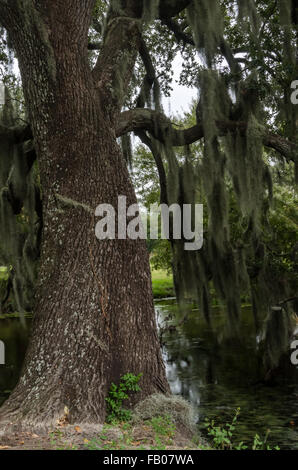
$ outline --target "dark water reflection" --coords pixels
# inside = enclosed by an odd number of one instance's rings
[[[241,406],[241,413],[236,435],[237,440],[250,443],[257,432],[262,438],[267,429],[271,430],[270,443],[285,448],[298,449],[298,370],[288,362],[279,378],[278,384],[270,387],[260,383],[263,373],[261,356],[258,352],[260,338],[256,335],[252,321],[250,309],[243,309],[242,318],[238,339],[228,340],[225,317],[219,309],[213,312],[213,329],[207,326],[197,310],[190,310],[187,320],[177,331],[168,331],[163,334],[164,354],[167,366],[168,378],[173,392],[182,395],[194,403],[201,428],[206,417],[214,419],[219,423],[230,421],[235,409]],[[0,339],[6,344],[6,366],[0,366],[0,404],[5,400],[17,382],[28,341],[30,320],[27,320],[27,327],[23,327],[17,319],[0,320]],[[164,319],[168,319],[167,324],[174,324],[181,315],[174,300],[158,301],[156,307],[160,326],[164,325]]]
[[[7,319],[3,320],[0,320],[0,340],[4,342],[5,346],[5,365],[0,365],[0,404],[7,398],[10,392],[17,383],[23,362],[28,342],[30,321],[27,320],[27,324],[23,325],[18,319]]]

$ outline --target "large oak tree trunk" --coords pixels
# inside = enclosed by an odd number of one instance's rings
[[[69,409],[72,422],[103,422],[106,412],[105,399],[112,381],[117,382],[122,374],[129,372],[136,374],[143,373],[140,392],[134,399],[139,400],[156,391],[169,392],[158,340],[152,294],[149,260],[145,242],[141,240],[97,240],[95,236],[95,208],[103,202],[117,207],[118,195],[126,196],[128,205],[137,202],[124,160],[115,138],[115,125],[120,105],[110,93],[111,82],[98,83],[91,72],[86,59],[86,33],[90,19],[82,7],[81,17],[72,19],[67,1],[51,6],[51,12],[39,11],[26,18],[18,30],[11,30],[17,52],[37,150],[43,196],[44,224],[42,251],[32,334],[20,382],[1,410],[0,416],[30,424],[52,424],[63,415],[65,405]],[[80,5],[89,2],[71,2]],[[59,15],[63,21],[57,21]]]

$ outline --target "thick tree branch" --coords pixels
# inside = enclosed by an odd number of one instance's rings
[[[185,46],[187,44],[195,47],[195,44],[193,39],[189,34],[185,33],[177,22],[170,18],[166,18],[162,20],[162,23],[166,25],[173,33],[178,42],[182,41]]]
[[[140,39],[140,21],[134,18],[123,16],[114,16],[109,20],[107,28],[105,32],[105,38],[96,64],[93,71],[93,78],[99,91],[104,91],[106,101],[112,104],[120,110],[122,106],[132,74]]]
[[[137,133],[141,131],[147,131],[156,139],[164,143],[169,142],[174,146],[180,146],[189,145],[203,138],[204,134],[203,126],[199,124],[187,129],[181,130],[175,128],[167,117],[163,113],[148,109],[137,108],[133,110],[125,111],[120,115],[116,132],[118,137],[128,132],[133,132]],[[264,146],[274,149],[289,161],[297,162],[298,158],[298,145],[278,135],[264,132],[263,139]],[[217,121],[217,125],[219,132],[219,136],[223,136],[235,132],[245,133],[247,126],[246,122],[224,121]]]
[[[172,122],[162,113],[154,110],[143,108],[137,108],[133,110],[125,111],[120,115],[116,131],[117,138],[129,132],[133,132],[140,137],[143,142],[151,149],[153,154],[157,155],[157,145],[153,148],[154,142],[146,134],[146,130],[156,139],[163,143],[169,142],[174,146],[180,146],[189,145],[203,138],[205,133],[201,124],[182,130],[173,127]],[[263,138],[263,145],[278,152],[288,161],[298,162],[298,145],[276,134],[270,133],[264,133]],[[8,141],[16,144],[28,141],[32,139],[32,131],[30,125],[11,128],[0,125],[0,140],[4,139]],[[246,122],[222,121],[217,121],[220,136],[227,135],[228,131],[232,133],[237,131],[241,133],[246,133]]]
[[[145,108],[137,108],[133,110],[125,111],[120,115],[116,132],[117,136],[120,136],[128,132],[148,131],[153,137],[162,142],[166,141],[169,139],[174,146],[182,146],[196,141],[202,138],[204,134],[203,132],[203,128],[199,126],[195,126],[189,129],[181,131],[174,128],[171,122],[163,113]]]
[[[233,52],[226,40],[222,37],[220,44],[220,49],[222,54],[226,60],[229,66],[232,73],[241,75],[242,71],[237,60],[234,56]]]
[[[139,52],[143,62],[146,72],[141,88],[140,93],[136,101],[137,108],[144,108],[150,97],[150,92],[153,86],[156,81],[156,74],[155,69],[152,62],[149,51],[142,37],[140,40],[140,47]]]
[[[165,168],[163,164],[162,156],[159,147],[157,143],[154,139],[150,138],[145,131],[140,131],[135,134],[140,138],[140,139],[150,150],[152,154],[156,164],[159,176],[160,186],[160,200],[161,204],[168,204],[167,185],[167,178]]]
[[[287,161],[292,161],[298,164],[298,146],[297,144],[286,139],[276,134],[268,133],[263,136],[263,144],[268,147],[273,149],[280,153]]]
[[[117,138],[129,132],[135,132],[136,134],[147,131],[155,138],[161,142],[170,141],[173,146],[180,146],[189,145],[203,138],[205,133],[201,124],[182,130],[173,127],[172,122],[161,112],[145,108],[136,108],[136,109],[125,111],[120,115],[116,130]],[[264,146],[274,149],[282,155],[286,160],[296,162],[298,161],[298,145],[276,134],[270,133],[264,133],[263,138],[263,142]],[[0,140],[5,139],[16,144],[27,141],[32,139],[32,132],[29,125],[10,128],[0,125]],[[246,122],[224,121],[217,121],[220,136],[224,136],[229,132],[237,132],[246,133]]]

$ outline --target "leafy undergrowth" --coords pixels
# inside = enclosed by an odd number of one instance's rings
[[[237,424],[240,413],[240,407],[235,412],[235,414],[231,421],[222,426],[217,425],[214,420],[209,421],[207,418],[205,422],[205,425],[210,442],[213,449],[220,450],[264,450],[268,451],[275,450],[281,450],[278,446],[273,447],[269,445],[268,439],[270,434],[270,430],[267,430],[266,435],[262,439],[257,433],[255,436],[253,441],[250,446],[241,442],[236,442],[234,439],[234,433],[236,429]]]
[[[112,425],[105,425],[102,431],[98,437],[85,443],[87,450],[94,450],[156,450],[179,449],[197,449],[196,445],[190,440],[185,439],[177,430],[174,423],[167,417],[155,417],[150,420],[142,424],[135,425],[130,422],[122,423],[116,427]]]
[[[0,449],[16,449],[69,450],[179,450],[245,450],[249,447],[242,442],[235,444],[234,435],[240,412],[239,407],[231,421],[223,426],[219,426],[213,421],[206,421],[205,425],[208,436],[208,443],[200,436],[196,432],[194,408],[188,402],[181,397],[172,395],[154,394],[139,402],[133,410],[126,409],[123,405],[129,398],[129,394],[140,392],[139,384],[142,374],[136,375],[129,373],[121,377],[118,385],[112,383],[106,400],[108,405],[108,424],[102,425],[69,425],[69,409],[65,407],[64,414],[57,422],[56,428],[43,437],[29,433],[18,433],[0,440]],[[252,450],[271,450],[268,442],[269,431],[263,441],[257,434],[251,446]]]
[[[108,407],[109,414],[107,418],[107,422],[113,422],[130,421],[132,414],[131,410],[123,408],[123,402],[129,399],[129,393],[138,393],[141,389],[139,385],[139,382],[143,374],[141,373],[136,376],[135,374],[128,373],[121,377],[119,385],[112,383],[109,392],[109,394],[106,400]]]
[[[16,433],[0,441],[0,450],[30,449],[51,450],[86,450],[90,451],[125,450],[253,450],[272,450],[268,442],[269,430],[264,438],[256,435],[251,445],[246,445],[242,442],[235,442],[234,435],[240,410],[238,409],[230,423],[220,426],[213,421],[206,421],[206,426],[208,437],[208,442],[198,435],[191,437],[179,429],[170,416],[155,416],[142,422],[133,418],[126,422],[115,422],[98,426],[84,425],[80,426],[69,425],[65,419],[61,419],[57,427],[46,435],[41,436],[29,433]],[[280,450],[277,446],[274,450]]]
[[[84,425],[80,426],[68,425],[58,426],[46,435],[41,435],[29,433],[15,433],[0,440],[0,450],[93,450],[97,451],[106,450],[194,450],[198,449],[197,443],[192,440],[187,438],[180,433],[170,419],[163,417],[155,417],[150,420],[140,424],[135,424],[131,422],[93,426]]]

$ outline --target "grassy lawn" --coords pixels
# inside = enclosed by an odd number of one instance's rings
[[[152,270],[152,281],[154,298],[159,298],[170,297],[175,295],[174,292],[173,280],[172,275],[168,275],[166,271],[162,270]]]

